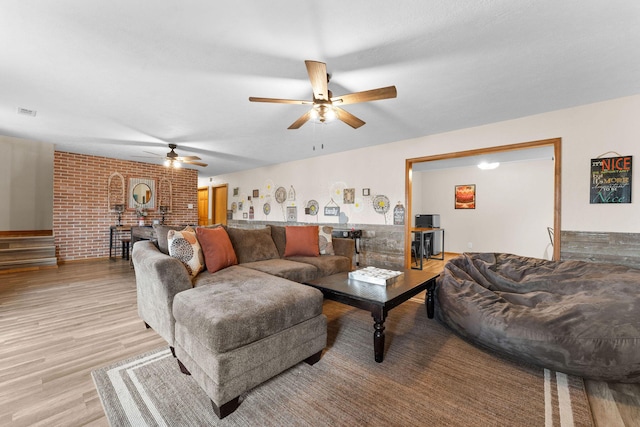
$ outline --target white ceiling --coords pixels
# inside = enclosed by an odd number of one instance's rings
[[[75,0],[1,0],[0,9],[0,134],[54,143],[57,150],[160,163],[160,160],[139,158],[145,151],[164,155],[168,143],[177,143],[179,155],[198,155],[210,166],[199,169],[204,177],[463,128],[640,93],[640,0],[422,0],[394,2],[375,0],[309,2],[297,0],[210,1],[126,0],[97,1]],[[397,86],[398,98],[343,107],[368,123],[356,131],[340,121],[327,124],[306,123],[299,131],[286,128],[307,110],[303,105],[249,103],[248,96],[312,99],[304,59],[325,61],[331,76],[330,90],[336,95],[392,85]],[[19,107],[38,111],[35,117],[17,114]]]

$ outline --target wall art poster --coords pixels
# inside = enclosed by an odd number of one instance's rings
[[[631,203],[632,187],[632,156],[619,156],[621,157],[601,158],[591,159],[591,176],[590,199],[590,204],[615,203]]]
[[[393,213],[393,217],[394,225],[404,225],[405,219],[405,209],[401,202],[398,202],[394,209]]]
[[[455,209],[475,209],[476,197],[476,188],[475,184],[471,185],[455,185]]]

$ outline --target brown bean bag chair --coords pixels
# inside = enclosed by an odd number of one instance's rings
[[[554,370],[596,380],[626,382],[640,382],[640,270],[619,265],[573,261],[551,261],[498,253],[467,253],[450,260],[438,280],[436,287],[436,317],[458,333],[477,344],[508,356]]]

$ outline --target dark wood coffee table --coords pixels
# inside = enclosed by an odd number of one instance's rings
[[[427,290],[425,301],[428,317],[433,319],[434,311],[434,304],[433,293],[436,279],[439,274],[430,273],[422,270],[404,269],[402,274],[395,283],[385,286],[368,283],[350,279],[347,272],[337,274],[306,282],[305,284],[316,288],[323,292],[325,298],[362,309],[370,311],[374,321],[374,356],[376,362],[382,362],[384,357],[385,330],[384,323],[389,311],[422,291]]]

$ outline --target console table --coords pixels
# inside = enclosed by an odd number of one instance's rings
[[[144,240],[155,240],[156,236],[155,231],[152,226],[131,226],[131,241],[132,247],[137,241]]]

